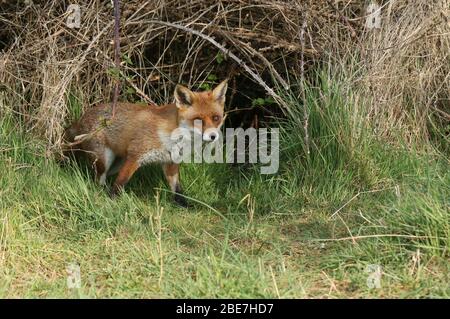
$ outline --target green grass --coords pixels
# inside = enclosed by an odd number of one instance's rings
[[[121,197],[111,201],[104,189],[94,184],[88,167],[76,164],[61,166],[43,156],[46,145],[31,137],[11,115],[4,114],[0,126],[0,297],[55,297],[84,298],[107,297],[144,298],[179,297],[286,298],[433,297],[450,298],[449,261],[450,233],[449,217],[450,181],[449,161],[426,144],[414,149],[379,140],[364,111],[351,92],[322,74],[316,87],[308,88],[306,104],[310,113],[310,155],[305,155],[303,142],[302,105],[293,97],[285,97],[292,104],[292,114],[281,122],[281,166],[278,175],[260,176],[257,167],[246,167],[223,164],[195,164],[182,166],[182,179],[186,194],[197,201],[190,210],[174,207],[158,166],[142,168],[134,177]],[[81,271],[81,289],[68,289],[66,267],[71,263],[79,263]],[[382,266],[381,288],[370,288],[367,284],[367,265]]]

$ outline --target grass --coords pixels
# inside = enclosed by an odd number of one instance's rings
[[[302,105],[292,96],[285,97],[292,107],[292,113],[281,123],[281,166],[278,175],[261,176],[257,167],[220,164],[195,164],[182,166],[182,179],[186,194],[196,200],[192,209],[174,207],[158,166],[140,169],[120,198],[111,201],[105,190],[93,183],[88,167],[76,164],[61,166],[53,160],[44,158],[45,145],[29,135],[11,115],[4,114],[0,126],[0,297],[139,298],[206,298],[305,298],[450,297],[449,263],[450,229],[449,221],[450,175],[448,159],[428,145],[402,147],[379,139],[355,93],[323,74],[317,78],[318,86],[308,87],[306,104],[310,114],[311,153],[305,156],[302,134]],[[81,289],[67,288],[67,265],[77,263],[81,270]],[[383,269],[379,288],[370,288],[367,283],[370,273],[366,272],[370,265],[378,265]]]

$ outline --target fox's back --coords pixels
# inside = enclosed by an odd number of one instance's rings
[[[115,113],[112,117],[112,104],[98,104],[88,109],[79,120],[79,121],[72,126],[76,128],[76,135],[88,134],[95,132],[95,138],[100,143],[110,148],[116,153],[123,156],[127,154],[130,146],[133,142],[135,148],[159,148],[160,140],[159,131],[170,131],[176,127],[176,105],[151,106],[139,104],[125,103],[117,103]]]
[[[102,126],[108,126],[112,119],[112,104],[98,104],[87,109],[78,121],[78,126],[79,124],[81,135],[95,130]],[[116,108],[114,119],[115,124],[126,124],[125,122],[130,120],[130,119],[134,118],[133,114],[138,114],[142,112],[146,112],[149,107],[137,104],[125,103],[117,103]]]

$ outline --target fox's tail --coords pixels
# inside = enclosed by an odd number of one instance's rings
[[[66,164],[69,158],[74,158],[74,155],[76,158],[76,154],[77,152],[76,148],[77,147],[72,144],[76,141],[76,137],[79,131],[79,124],[75,121],[70,127],[66,128],[64,132],[62,137],[63,141],[62,148],[62,153],[60,157],[57,159],[61,166]]]

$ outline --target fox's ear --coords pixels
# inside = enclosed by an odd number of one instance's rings
[[[184,107],[188,107],[192,106],[193,96],[193,92],[187,88],[183,86],[178,84],[175,89],[174,95],[176,103],[176,106],[179,108]]]
[[[218,85],[218,86],[214,88],[212,92],[214,99],[222,103],[226,102],[225,101],[225,97],[227,89],[228,84],[228,79],[227,79],[223,81]]]

